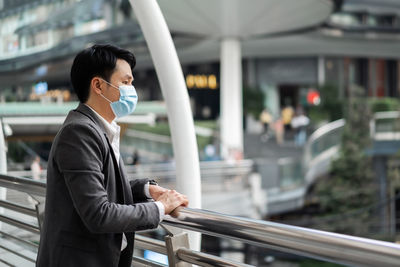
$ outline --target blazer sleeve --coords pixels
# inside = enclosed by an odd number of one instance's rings
[[[145,178],[143,179],[138,179],[130,180],[129,183],[132,195],[133,196],[133,200],[135,203],[140,202],[149,201],[149,200],[146,195],[144,190],[145,184],[149,182],[149,179]],[[126,172],[125,171],[125,166],[123,161],[121,159],[120,161],[120,166],[122,166],[122,172],[124,172],[124,175],[127,176]]]
[[[91,232],[98,233],[110,233],[133,232],[139,230],[157,228],[159,221],[159,213],[156,204],[151,202],[139,203],[131,205],[125,205],[114,203],[109,201],[104,182],[104,175],[102,172],[105,149],[99,133],[89,124],[70,124],[65,126],[60,133],[59,140],[55,149],[55,155],[54,159],[64,179],[72,200],[74,207],[85,225]]]
[[[131,180],[129,181],[133,197],[134,202],[141,202],[146,201],[148,200],[146,194],[145,196],[144,187],[147,182],[148,184],[149,179],[134,179],[136,180]]]

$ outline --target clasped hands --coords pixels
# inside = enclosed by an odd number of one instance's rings
[[[169,214],[174,211],[177,207],[183,206],[184,207],[188,206],[188,197],[174,190],[169,190],[165,188],[161,187],[157,185],[150,185],[149,188],[149,192],[152,197],[155,201],[160,201],[164,206],[165,210],[165,214]]]

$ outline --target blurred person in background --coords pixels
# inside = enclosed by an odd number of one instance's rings
[[[293,117],[294,113],[294,111],[293,107],[288,104],[288,101],[285,102],[287,102],[284,108],[282,109],[281,114],[281,115],[285,130],[285,134],[288,134],[291,130],[291,121]]]
[[[138,165],[140,163],[140,159],[139,152],[136,150],[135,150],[132,157],[132,165]]]
[[[279,145],[283,145],[284,143],[284,138],[285,130],[283,121],[282,117],[279,117],[279,118],[275,120],[274,125],[275,135],[277,144]]]
[[[302,146],[305,144],[307,137],[306,129],[310,122],[309,118],[304,114],[304,111],[302,107],[301,107],[297,109],[296,113],[291,122],[291,127],[295,130],[294,141],[296,146]]]
[[[40,158],[39,156],[35,156],[30,166],[31,173],[34,180],[40,180],[41,172],[42,174],[42,169],[40,165]]]
[[[221,159],[217,156],[215,145],[211,143],[208,143],[204,148],[204,161],[216,161]]]
[[[269,132],[269,127],[272,121],[272,116],[268,110],[267,108],[264,108],[260,114],[260,115],[259,119],[263,126],[263,132],[261,135],[261,141],[265,142],[269,139],[269,135],[268,130]]]
[[[179,206],[187,206],[188,202],[187,197],[173,190],[168,190],[157,185],[156,181],[145,179],[128,180],[124,165],[119,152],[119,144],[120,127],[115,123],[115,118],[128,115],[134,111],[137,103],[137,95],[134,87],[132,71],[135,65],[135,57],[131,52],[111,45],[95,45],[82,51],[75,57],[71,70],[71,82],[80,102],[79,106],[70,112],[53,142],[48,161],[45,215],[41,232],[37,263],[38,267],[58,266],[111,267],[131,267],[135,231],[156,228],[165,215],[170,213]]]
[[[37,154],[33,159],[31,164],[30,167],[32,178],[34,180],[40,180],[42,172],[42,169],[40,163],[41,160],[39,156]],[[30,195],[28,195],[27,198],[30,203],[34,205],[36,205],[38,202]]]

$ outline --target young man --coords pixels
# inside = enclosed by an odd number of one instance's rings
[[[137,103],[137,93],[132,85],[133,79],[132,70],[135,65],[135,56],[130,52],[111,45],[95,45],[82,51],[76,56],[71,69],[71,82],[80,102],[78,108],[70,112],[53,143],[48,162],[45,218],[41,233],[41,237],[37,261],[39,267],[65,266],[106,267],[126,267],[131,266],[134,236],[134,231],[156,228],[164,215],[170,213],[179,206],[187,206],[188,202],[187,197],[173,190],[168,190],[147,179],[128,181],[124,166],[119,154],[119,141],[120,127],[114,122],[115,118],[127,115],[133,112]]]

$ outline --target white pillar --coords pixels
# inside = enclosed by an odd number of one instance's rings
[[[0,120],[0,174],[7,174],[7,169],[6,152],[6,148],[4,136],[3,131],[3,127],[1,119]]]
[[[325,58],[323,56],[319,56],[318,59],[318,84],[319,86],[323,86],[325,83]]]
[[[6,147],[5,140],[3,132],[3,127],[2,122],[0,117],[0,174],[6,175],[7,173]],[[6,200],[6,188],[2,187],[0,187],[0,200]],[[4,214],[4,208],[0,208],[0,214]],[[2,224],[0,221],[0,231],[2,228]]]
[[[220,106],[221,148],[221,154],[223,158],[227,158],[231,149],[237,150],[243,153],[243,120],[242,93],[242,74],[241,53],[240,40],[233,38],[226,38],[221,41],[221,64],[220,68],[221,78]]]
[[[176,164],[177,182],[177,190],[187,195],[190,202],[190,207],[197,208],[201,208],[201,189],[200,172],[198,152],[193,120],[189,98],[183,74],[177,54],[168,28],[157,2],[154,0],[129,0],[132,6],[145,38],[159,79],[163,95],[166,101],[168,117],[171,133],[174,155]],[[192,249],[200,250],[200,234],[190,235],[190,244]]]
[[[0,41],[0,58],[3,57],[4,53],[5,55],[3,45],[3,41]],[[2,26],[1,24],[0,27],[0,34],[1,36],[4,30],[5,26],[3,25],[5,24],[4,22]]]

